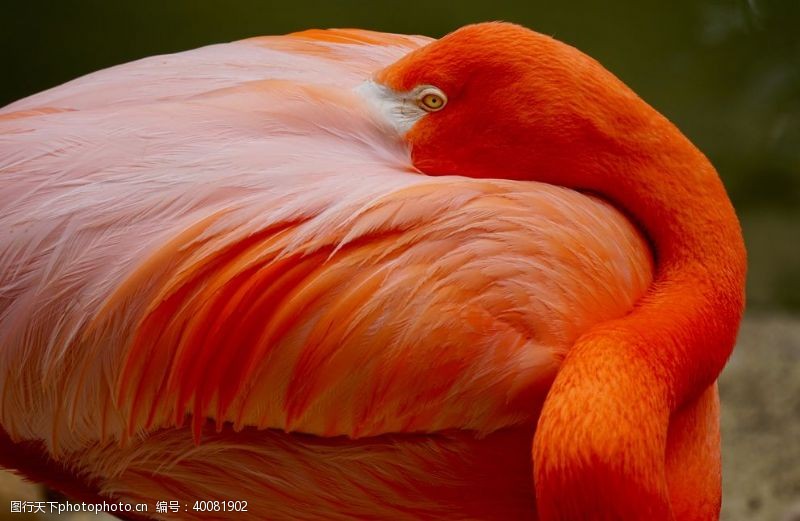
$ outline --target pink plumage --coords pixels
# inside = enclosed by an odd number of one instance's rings
[[[372,74],[429,39],[355,31],[332,31],[259,38],[146,59],[101,71],[2,108],[0,114],[0,423],[12,441],[40,443],[55,465],[64,465],[80,487],[127,501],[246,499],[250,508],[237,519],[453,518],[509,519],[531,509],[530,435],[541,403],[563,357],[576,338],[594,324],[625,315],[652,281],[650,252],[635,227],[606,202],[567,189],[530,182],[423,176],[413,169],[405,146],[377,120],[354,90]],[[189,510],[186,519],[207,518]]]

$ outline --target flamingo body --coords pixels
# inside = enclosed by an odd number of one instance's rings
[[[40,465],[27,474],[47,481],[47,468],[60,470],[52,484],[78,495],[154,504],[159,500],[248,500],[248,511],[234,514],[239,519],[515,519],[537,515],[529,445],[548,391],[576,342],[598,326],[625,318],[650,289],[655,272],[651,248],[633,223],[610,203],[572,189],[520,178],[500,163],[495,175],[421,175],[407,148],[358,93],[363,82],[431,40],[354,30],[335,30],[259,38],[143,60],[101,71],[10,105],[0,111],[0,380],[0,423],[5,432],[0,462],[26,470],[20,454],[39,454]],[[718,507],[716,393],[712,386],[673,417],[666,469],[675,512],[700,512],[709,519]],[[683,489],[686,475],[700,479],[701,491]],[[594,408],[595,398],[588,396],[569,411]],[[207,514],[188,509],[182,517],[201,520]]]

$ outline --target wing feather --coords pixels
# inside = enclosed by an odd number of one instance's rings
[[[487,433],[531,420],[564,352],[591,324],[626,314],[652,280],[650,253],[635,228],[613,208],[591,197],[548,185],[455,177],[429,178],[413,172],[406,150],[373,121],[352,89],[377,69],[427,40],[420,38],[341,30],[255,39],[143,60],[101,71],[0,109],[0,379],[0,424],[15,439],[44,440],[54,454],[83,449],[103,440],[124,441],[189,422],[197,442],[206,418],[223,425],[362,437],[388,432],[431,432],[454,428]]]

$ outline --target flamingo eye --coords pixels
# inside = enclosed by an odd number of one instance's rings
[[[441,90],[435,87],[425,87],[419,94],[417,98],[418,104],[422,109],[428,112],[433,112],[441,110],[447,104],[447,97]]]

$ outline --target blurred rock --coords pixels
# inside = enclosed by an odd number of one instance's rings
[[[780,521],[800,521],[800,502],[794,504],[794,506],[789,508],[780,519]]]
[[[740,333],[738,344],[730,361],[719,380],[722,406],[723,468],[723,521],[800,521],[800,317],[757,315],[747,317]]]

